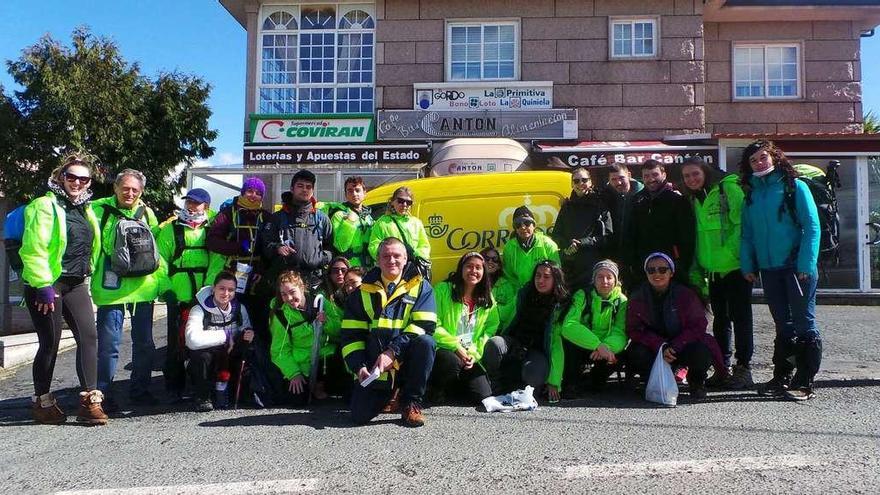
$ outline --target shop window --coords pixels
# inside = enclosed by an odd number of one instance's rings
[[[515,22],[449,22],[447,26],[447,56],[446,77],[449,81],[472,80],[514,80],[519,78],[519,39],[519,24]]]
[[[733,50],[733,59],[734,99],[752,99],[797,98],[801,97],[800,66],[800,47],[796,44],[771,44],[763,45],[747,44],[736,44]]]
[[[374,109],[375,39],[374,9],[371,5],[337,4],[304,5],[284,7],[266,7],[261,25],[257,101],[258,112],[266,114],[295,113],[372,113]]]
[[[625,19],[611,18],[610,23],[610,29],[611,39],[609,43],[611,50],[611,58],[647,58],[656,57],[658,50],[658,39],[657,20],[652,18],[644,19]]]

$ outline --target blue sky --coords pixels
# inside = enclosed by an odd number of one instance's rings
[[[217,153],[208,161],[213,164],[240,163],[243,133],[246,35],[244,30],[216,0],[0,0],[0,61],[18,58],[22,49],[34,43],[42,35],[47,33],[67,43],[72,30],[79,25],[89,25],[95,34],[109,36],[115,40],[126,60],[139,63],[144,73],[152,77],[160,71],[176,70],[201,76],[214,87],[209,103],[213,112],[210,125],[219,131],[219,138],[213,143]],[[863,62],[880,60],[880,29],[876,36],[862,39],[863,104],[865,112],[871,109],[880,115],[880,64]],[[8,93],[15,87],[3,65],[0,75],[0,82]]]

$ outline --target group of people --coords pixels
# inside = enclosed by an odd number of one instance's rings
[[[430,247],[423,223],[410,213],[415,198],[407,186],[395,190],[384,213],[376,218],[363,203],[367,187],[359,176],[345,180],[345,203],[319,203],[314,196],[316,176],[305,169],[295,173],[280,209],[273,213],[264,206],[265,184],[256,176],[245,180],[238,195],[214,211],[207,190],[191,189],[176,214],[161,224],[141,198],[147,184],[143,173],[126,168],[115,179],[113,196],[91,201],[92,164],[84,156],[72,155],[48,179],[49,192],[27,205],[21,250],[26,300],[40,343],[34,365],[33,417],[42,424],[67,420],[49,389],[64,318],[77,340],[77,372],[82,389],[76,420],[101,425],[118,406],[113,383],[126,311],[131,321],[132,367],[128,398],[135,407],[159,403],[149,388],[153,366],[153,306],[156,299],[168,305],[168,343],[163,371],[166,390],[173,400],[182,400],[188,379],[196,410],[205,412],[243,399],[257,406],[306,404],[335,394],[349,400],[353,422],[364,424],[382,412],[399,412],[406,426],[424,425],[423,402],[440,403],[452,395],[477,404],[529,384],[552,402],[603,389],[612,373],[625,373],[629,386],[640,388],[656,358],[669,362],[695,401],[705,397],[707,388],[752,389],[752,286],[759,276],[776,326],[773,379],[757,387],[758,393],[798,400],[810,399],[823,348],[814,317],[819,230],[815,203],[784,154],[771,142],[757,141],[744,150],[738,174],[725,174],[694,157],[680,167],[685,182],[680,189],[668,181],[664,165],[650,159],[641,168],[641,182],[633,179],[626,165],[612,165],[607,183],[595,188],[590,169],[573,169],[571,190],[549,235],[537,229],[533,214],[525,205],[514,210],[512,237],[503,245],[466,253],[443,283],[430,284]],[[708,313],[713,315],[712,334],[708,334]]]

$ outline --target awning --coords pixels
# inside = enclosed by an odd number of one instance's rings
[[[515,140],[503,138],[456,138],[435,146],[431,162],[431,175],[436,176],[493,172],[509,172],[517,170],[530,155],[524,146]]]
[[[746,133],[721,133],[713,134],[713,138],[729,146],[731,141],[752,141],[758,139],[770,140],[786,152],[813,152],[852,153],[856,154],[875,153],[880,154],[880,134],[868,134],[833,132],[820,132],[818,133],[786,133],[768,134]]]
[[[693,145],[672,145],[659,141],[584,141],[566,143],[536,143],[533,153],[533,164],[550,168],[563,168],[581,166],[594,167],[609,166],[616,163],[627,165],[640,165],[650,158],[665,164],[676,164],[692,157],[700,157],[708,163],[718,163],[718,146],[705,144]]]

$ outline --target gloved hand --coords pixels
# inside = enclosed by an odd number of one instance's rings
[[[36,300],[37,304],[54,304],[56,296],[55,288],[50,285],[48,286],[36,289]]]

